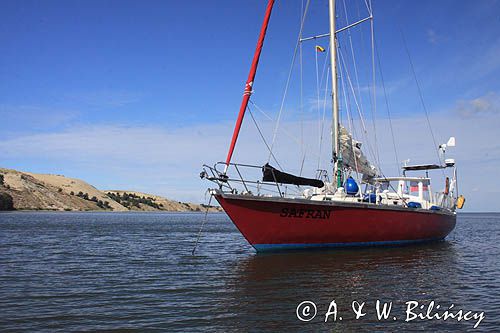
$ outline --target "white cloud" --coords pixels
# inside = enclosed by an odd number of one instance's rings
[[[203,124],[180,128],[109,126],[74,127],[63,131],[47,134],[26,135],[0,142],[0,155],[7,159],[28,160],[35,164],[37,160],[50,160],[59,169],[44,171],[70,174],[80,168],[85,170],[94,178],[86,179],[101,188],[120,188],[161,194],[178,200],[203,201],[205,190],[210,184],[197,178],[202,165],[224,160],[233,127],[232,123]],[[495,177],[500,161],[500,146],[494,138],[500,125],[500,118],[490,113],[473,121],[456,116],[452,113],[444,113],[430,116],[438,144],[446,142],[449,136],[457,136],[457,147],[448,150],[448,156],[456,158],[460,176],[461,191],[467,196],[469,209],[499,211],[499,204],[490,195],[474,189],[488,187],[493,191],[500,187],[500,181]],[[307,176],[313,176],[318,163],[318,122],[303,122],[305,148],[301,149],[295,141],[301,141],[299,136],[301,123],[288,121],[284,125],[288,133],[297,133],[296,140],[281,132],[275,145],[277,158],[288,172],[298,173],[300,169],[301,152],[306,151],[308,159],[304,169]],[[424,118],[393,119],[395,133],[400,160],[410,158],[413,163],[437,162],[436,152]],[[266,162],[269,154],[249,116],[244,123],[233,160],[242,163],[261,165]],[[395,174],[396,170],[390,132],[386,119],[377,122],[380,159],[386,175]],[[329,169],[330,141],[330,130],[327,124],[324,135],[321,166]],[[269,143],[272,136],[272,122],[261,122],[260,126]],[[365,149],[374,139],[369,136],[368,141],[362,138]],[[434,189],[439,190],[439,182]]]
[[[45,129],[67,124],[78,117],[80,113],[76,110],[65,108],[52,108],[35,105],[12,105],[4,104],[0,106],[0,116],[2,120],[0,124],[0,128],[5,127],[4,131],[11,129],[12,124],[22,124],[24,129],[32,130],[35,129]]]
[[[493,92],[487,94],[477,98],[466,100],[460,100],[457,104],[454,110],[455,112],[464,117],[468,117],[488,115],[500,115],[500,95]]]

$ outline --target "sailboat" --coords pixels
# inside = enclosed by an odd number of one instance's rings
[[[332,247],[398,245],[443,240],[456,226],[456,210],[464,205],[464,197],[458,195],[457,173],[454,159],[444,158],[445,148],[455,146],[455,138],[451,137],[448,141],[437,148],[442,157],[437,164],[402,165],[402,173],[394,177],[385,177],[369,162],[361,149],[361,145],[339,121],[339,99],[337,35],[345,30],[373,19],[372,15],[342,28],[336,28],[335,0],[329,0],[329,33],[308,38],[301,37],[300,42],[319,38],[329,38],[330,50],[332,125],[332,148],[330,178],[327,171],[319,173],[316,178],[297,176],[274,167],[268,163],[261,165],[238,164],[231,161],[246,110],[253,91],[254,79],[275,0],[269,0],[267,6],[251,67],[245,86],[241,105],[226,160],[212,166],[204,165],[200,177],[214,183],[218,186],[209,190],[247,241],[259,252],[264,251]],[[429,171],[439,169],[451,175],[445,179],[444,191],[432,193]],[[244,178],[244,169],[262,170],[262,178],[254,180]],[[287,194],[288,185],[300,189],[299,193]],[[363,177],[357,181],[351,176],[355,173]],[[265,188],[273,190],[265,193]]]

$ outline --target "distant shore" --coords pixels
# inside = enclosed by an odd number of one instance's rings
[[[84,181],[79,179],[66,177],[62,175],[44,174],[38,174],[10,169],[0,168],[0,210],[33,211],[47,211],[51,212],[58,211],[66,212],[70,211],[83,212],[127,212],[131,211],[146,212],[206,212],[222,212],[220,207],[176,201],[152,194],[135,191],[117,190],[100,190]]]

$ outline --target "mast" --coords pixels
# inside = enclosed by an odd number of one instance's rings
[[[274,2],[274,0],[269,0],[257,44],[250,70],[245,86],[243,97],[240,108],[237,120],[235,126],[230,146],[225,163],[224,174],[227,172],[227,169],[231,160],[232,156],[239,133],[244,116],[250,97],[252,93],[252,88],[258,64],[270,17]]]
[[[329,0],[330,36],[330,57],[332,76],[331,74],[332,82],[332,157],[334,162],[333,179],[336,179],[336,187],[342,187],[341,162],[339,151],[339,142],[338,138],[339,128],[338,91],[337,82],[337,73],[336,56],[337,56],[335,28],[335,0]]]

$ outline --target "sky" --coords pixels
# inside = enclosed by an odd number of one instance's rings
[[[203,202],[208,183],[197,177],[204,163],[211,164],[225,159],[266,4],[264,0],[246,1],[8,1],[2,1],[0,19],[0,166],[30,172],[59,174],[82,179],[101,189],[125,189],[157,194],[184,201]],[[374,0],[373,5],[375,43],[378,55],[375,85],[371,79],[370,24],[363,24],[338,38],[355,86],[349,36],[354,42],[359,78],[359,90],[368,93],[358,101],[365,107],[367,127],[372,134],[364,139],[364,147],[374,144],[375,132],[381,167],[386,175],[397,173],[397,160],[410,159],[412,163],[436,163],[436,152],[420,97],[422,95],[437,145],[445,142],[451,135],[457,137],[457,146],[448,150],[446,156],[456,158],[459,175],[459,191],[466,196],[466,211],[499,211],[500,180],[496,175],[500,162],[500,145],[497,140],[500,116],[500,1],[490,0],[468,1],[402,1]],[[304,175],[313,176],[319,154],[321,167],[329,168],[329,112],[323,123],[325,137],[320,155],[318,144],[323,109],[329,107],[326,75],[320,75],[320,89],[316,84],[315,59],[317,55],[320,74],[328,54],[314,54],[315,43],[328,48],[327,39],[303,44],[303,94],[300,93],[300,68],[295,64],[275,147],[276,155],[287,171],[297,172],[303,151],[310,157]],[[254,86],[252,101],[274,120],[269,120],[252,105],[253,113],[267,140],[271,142],[300,26],[301,0],[276,0]],[[267,161],[268,154],[251,119],[246,115],[233,160],[261,165]],[[311,2],[303,34],[309,36],[328,32],[327,0]],[[338,1],[338,28],[367,15],[363,1],[348,1],[353,5],[346,18],[342,1]],[[396,160],[388,120],[388,103],[398,152]],[[341,118],[348,119],[348,107],[354,104],[352,95],[348,104],[341,100]],[[375,117],[369,116],[370,93],[376,96]],[[353,108],[353,123],[361,124],[361,118]]]

